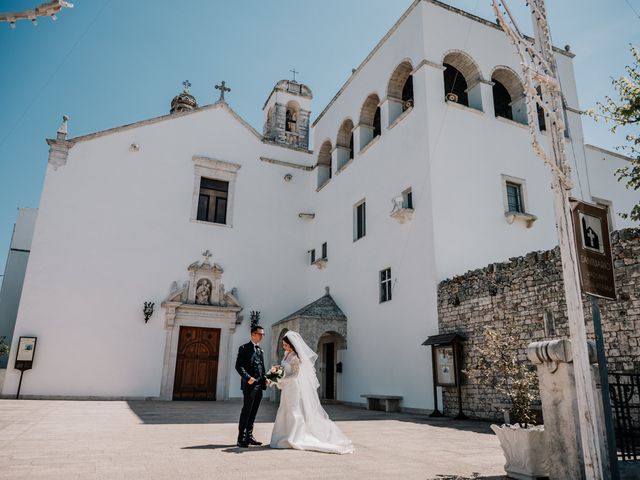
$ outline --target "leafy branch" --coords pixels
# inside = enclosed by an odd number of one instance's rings
[[[518,360],[516,349],[521,340],[516,332],[510,328],[496,329],[487,326],[482,332],[482,339],[473,345],[469,352],[469,365],[464,371],[470,378],[478,383],[488,386],[508,398],[511,403],[511,416],[523,428],[535,424],[535,418],[530,405],[536,399],[537,375],[526,364]]]
[[[640,52],[637,48],[630,46],[633,62],[625,67],[626,74],[616,79],[612,78],[611,82],[619,98],[615,100],[609,96],[605,96],[605,101],[596,103],[602,115],[597,114],[592,110],[585,112],[596,120],[602,116],[606,121],[610,120],[614,123],[609,130],[614,134],[618,128],[640,124]],[[619,181],[625,181],[626,189],[640,190],[640,135],[634,134],[627,134],[625,138],[629,144],[618,148],[624,151],[631,157],[631,165],[626,166],[616,169],[615,174]],[[622,218],[640,221],[640,202],[633,206],[629,213],[619,213]]]

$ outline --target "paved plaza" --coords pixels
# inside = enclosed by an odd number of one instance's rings
[[[468,478],[476,471],[482,479],[502,479],[504,459],[497,439],[484,422],[431,419],[423,415],[392,414],[334,405],[326,405],[328,413],[354,442],[357,453],[342,456],[290,450],[274,450],[264,447],[240,449],[235,446],[240,405],[239,401],[221,402],[67,401],[0,400],[0,478],[13,480],[98,479],[258,479],[428,479],[461,477]],[[261,441],[268,441],[276,412],[276,404],[265,400],[261,406],[254,435]]]

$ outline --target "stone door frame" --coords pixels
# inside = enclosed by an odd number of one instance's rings
[[[216,389],[216,400],[229,400],[230,373],[232,369],[232,342],[235,331],[237,314],[241,309],[237,307],[224,307],[188,304],[181,304],[176,306],[174,320],[165,322],[166,338],[160,394],[160,400],[172,401],[177,360],[177,353],[180,327],[185,326],[211,328],[220,328],[220,340]]]

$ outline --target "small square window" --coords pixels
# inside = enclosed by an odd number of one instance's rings
[[[362,201],[354,207],[354,241],[358,240],[366,235],[366,202]]]
[[[511,182],[506,182],[506,187],[508,210],[509,212],[513,212],[524,213],[524,209],[522,197],[522,190],[521,185]]]
[[[327,260],[327,244],[326,242],[322,244],[322,259]]]
[[[380,292],[379,302],[381,303],[386,302],[391,300],[392,296],[392,292],[391,288],[392,284],[391,279],[391,268],[387,268],[379,272],[380,286],[379,290]]]
[[[315,249],[311,249],[309,252],[310,258],[310,264],[313,264],[315,262],[316,258],[316,256]]]

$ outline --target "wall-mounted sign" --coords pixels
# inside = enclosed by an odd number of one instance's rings
[[[19,340],[15,363],[14,368],[22,371],[31,369],[34,357],[36,346],[37,337],[20,337]]]
[[[587,294],[603,298],[615,300],[616,297],[613,264],[611,254],[611,246],[607,213],[606,209],[595,205],[572,199],[571,200],[574,234],[582,291]]]

